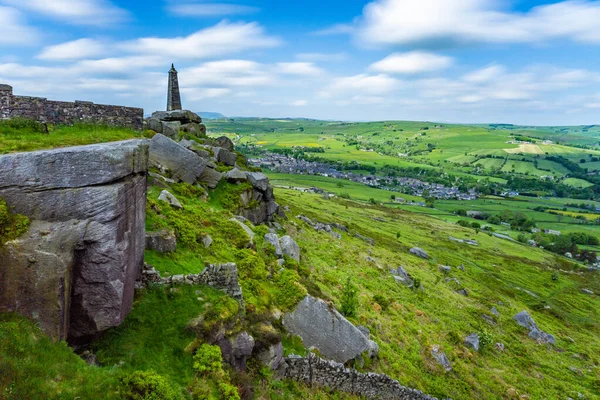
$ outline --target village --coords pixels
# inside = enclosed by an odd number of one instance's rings
[[[276,172],[291,174],[310,175],[316,175],[347,180],[367,185],[376,188],[396,192],[400,192],[412,195],[440,199],[475,200],[480,196],[475,189],[471,189],[467,192],[462,192],[456,187],[448,187],[441,184],[424,182],[415,178],[366,175],[345,171],[340,171],[328,164],[297,159],[291,156],[277,154],[268,152],[263,154],[259,157],[248,159],[252,165]],[[405,202],[402,198],[397,197],[396,202]]]

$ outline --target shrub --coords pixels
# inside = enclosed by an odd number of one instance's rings
[[[180,398],[172,387],[171,387],[166,378],[158,374],[152,370],[147,371],[137,371],[126,377],[121,380],[125,387],[123,391],[123,398],[130,400],[172,400]]]
[[[307,292],[306,288],[300,283],[300,276],[296,271],[285,269],[275,277],[275,282],[277,286],[277,292],[275,298],[277,304],[284,309],[290,309],[303,299],[306,296]]]
[[[373,301],[380,305],[384,311],[385,310],[386,310],[390,304],[390,300],[381,295],[377,294],[373,296]]]
[[[222,396],[222,399],[229,400],[240,400],[240,395],[239,395],[237,387],[227,383],[220,383],[219,386],[219,390]]]
[[[198,349],[193,359],[193,370],[199,374],[208,374],[221,372],[223,368],[221,351],[220,347],[206,344],[202,344]]]
[[[23,215],[13,214],[6,203],[0,199],[0,246],[7,241],[12,240],[20,236],[27,231],[30,223],[29,219]]]
[[[488,331],[486,331],[488,330],[484,328],[477,334],[479,335],[479,339],[480,349],[483,350],[490,346],[493,343],[494,339],[493,334]]]
[[[348,277],[344,286],[341,296],[341,303],[340,312],[344,315],[348,317],[356,317],[358,313],[358,291],[357,287],[353,284],[350,277]]]

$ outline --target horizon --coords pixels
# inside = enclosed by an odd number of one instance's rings
[[[600,18],[599,0],[466,0],[459,2],[424,0],[416,4],[410,0],[332,1],[323,4],[314,0],[281,4],[273,0],[204,1],[192,0],[151,0],[147,2],[116,0],[56,0],[49,4],[39,0],[0,0],[0,82],[13,86],[15,94],[69,101],[80,99],[102,104],[116,104],[140,107],[150,112],[166,108],[167,72],[173,62],[178,70],[184,109],[217,109],[224,115],[259,115],[273,119],[279,115],[322,120],[355,121],[409,120],[464,124],[476,124],[468,121],[501,121],[515,125],[542,126],[575,126],[600,124],[600,70],[592,66],[600,63],[600,36],[595,25]]]

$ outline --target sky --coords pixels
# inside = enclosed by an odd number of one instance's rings
[[[357,121],[382,120],[418,120],[464,123],[508,123],[538,125],[575,125],[600,124],[600,0],[371,0],[213,0],[0,0],[0,82],[12,85],[16,94],[70,101],[75,100],[143,107],[146,114],[166,108],[167,73],[173,62],[178,72],[184,109],[219,112],[227,116],[294,117]]]

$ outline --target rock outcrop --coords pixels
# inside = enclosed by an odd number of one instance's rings
[[[178,139],[181,130],[182,131],[197,137],[206,137],[206,129],[205,125],[201,124],[202,120],[200,116],[188,110],[174,110],[172,111],[160,111],[154,112],[150,118],[146,119],[145,124],[147,128],[164,135],[173,139]]]
[[[297,305],[295,310],[283,316],[283,326],[291,333],[299,336],[303,341],[305,347],[316,347],[324,357],[343,363],[361,356],[363,352],[371,350],[375,348],[364,334],[337,311],[322,300],[308,295]]]
[[[66,339],[73,343],[85,342],[108,328],[119,325],[131,309],[135,282],[141,272],[145,245],[146,172],[148,165],[148,141],[132,140],[121,142],[6,155],[0,157],[0,195],[16,212],[28,216],[33,222],[30,232],[0,249],[0,307],[0,311],[14,311],[33,318],[55,340]]]
[[[368,373],[361,373],[353,369],[345,368],[343,364],[318,358],[313,353],[307,357],[290,356],[286,358],[280,369],[280,374],[285,378],[295,380],[306,384],[329,388],[333,390],[354,394],[369,399],[392,400],[435,400],[437,399],[417,390],[404,387],[397,381],[384,374]]]

